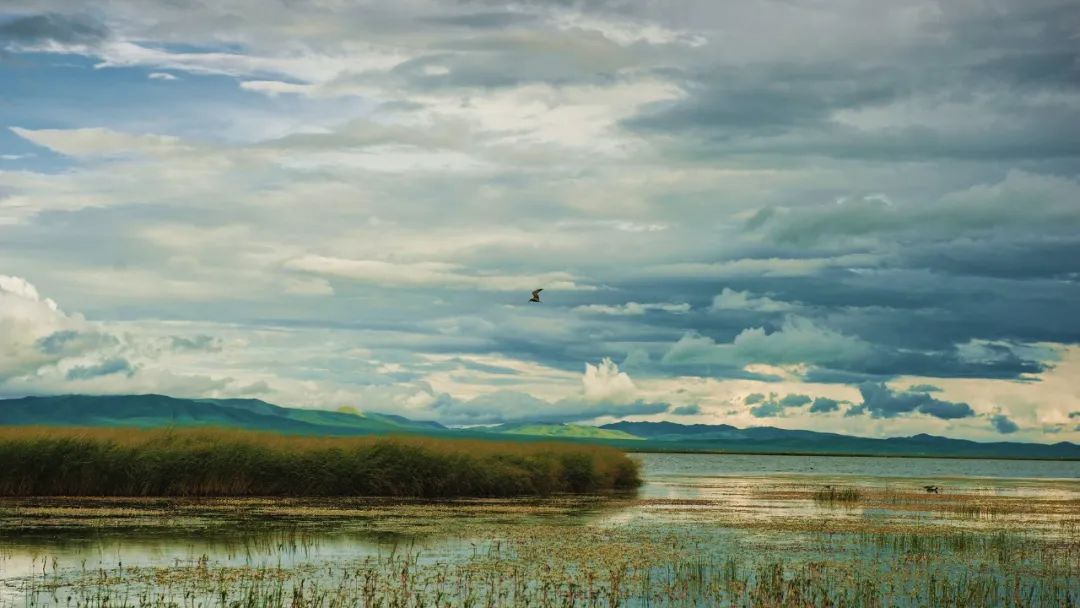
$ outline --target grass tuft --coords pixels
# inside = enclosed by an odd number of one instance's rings
[[[820,502],[858,502],[861,498],[861,494],[856,488],[832,486],[825,486],[814,493],[814,500]]]

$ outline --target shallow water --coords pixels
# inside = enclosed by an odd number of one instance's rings
[[[673,476],[752,476],[815,475],[915,479],[959,479],[980,478],[1003,479],[1051,479],[1074,480],[1080,479],[1080,461],[917,458],[772,455],[643,453],[634,455],[643,463],[645,479],[650,481]]]
[[[1024,546],[1025,568],[1053,575],[1054,585],[1076,585],[1080,601],[1080,580],[1059,572],[1080,569],[1080,466],[1079,462],[675,454],[639,454],[646,484],[633,496],[535,501],[454,501],[434,503],[345,500],[311,501],[124,501],[0,500],[0,607],[24,604],[27,589],[79,580],[100,572],[120,580],[134,568],[189,569],[195,567],[261,569],[328,569],[374,556],[419,555],[417,565],[471,563],[509,547],[514,558],[588,560],[598,541],[616,547],[620,538],[627,549],[650,544],[704,564],[737,558],[752,566],[766,559],[792,564],[834,564],[872,577],[888,571],[888,559],[921,559],[923,572],[946,572],[961,577],[977,568],[1003,580],[1010,574],[1008,560],[989,563],[987,556],[945,552],[939,542],[983,543],[1008,533],[1008,543]],[[858,489],[859,500],[840,504],[814,498],[826,486]],[[924,536],[939,544],[912,554],[911,543],[921,548]],[[943,494],[926,494],[923,485],[940,485]],[[923,582],[903,579],[898,588]]]

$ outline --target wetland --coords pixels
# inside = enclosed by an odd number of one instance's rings
[[[652,606],[1076,606],[1080,600],[1080,462],[675,454],[637,454],[644,483],[638,490],[587,495],[445,500],[276,497],[223,498],[19,497],[0,499],[0,606]]]

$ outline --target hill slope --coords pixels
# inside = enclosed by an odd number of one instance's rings
[[[522,423],[504,424],[485,429],[485,432],[512,435],[521,435],[545,437],[616,440],[643,440],[643,438],[621,430],[585,425],[560,424]]]
[[[376,414],[357,414],[281,407],[255,399],[184,399],[152,394],[146,395],[95,396],[73,395],[0,400],[0,425],[93,426],[134,426],[147,428],[165,426],[216,426],[295,433],[336,435],[438,432],[447,430],[434,422],[415,422],[402,417]]]
[[[1080,459],[1080,445],[1064,442],[1052,444],[1005,442],[985,443],[926,435],[880,439],[771,427],[738,428],[730,425],[685,425],[669,422],[618,422],[598,427],[568,424],[515,423],[482,429],[449,429],[435,422],[414,421],[397,415],[358,412],[349,407],[337,412],[283,407],[255,399],[187,399],[156,395],[89,396],[71,395],[0,400],[0,425],[24,425],[114,427],[212,426],[313,435],[417,434],[525,441],[559,440],[613,445],[630,451],[704,451],[719,452],[970,457]]]
[[[1014,458],[1057,458],[1080,459],[1080,445],[1066,442],[1051,444],[1008,442],[979,442],[921,434],[909,437],[869,438],[811,431],[782,429],[774,427],[756,427],[741,429],[727,425],[684,425],[668,422],[619,422],[605,425],[600,428],[625,432],[649,440],[649,445],[659,449],[715,450],[750,453],[862,454],[873,455],[993,457]]]

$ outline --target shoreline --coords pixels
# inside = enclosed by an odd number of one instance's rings
[[[1066,462],[1080,462],[1080,458],[1027,456],[999,456],[963,455],[905,454],[856,453],[814,452],[756,451],[701,450],[683,449],[662,450],[650,449],[629,449],[623,448],[626,453],[633,454],[641,453],[652,454],[693,454],[739,456],[762,456],[835,457],[848,458],[852,457],[869,458],[928,459],[971,460],[1033,461]]]

